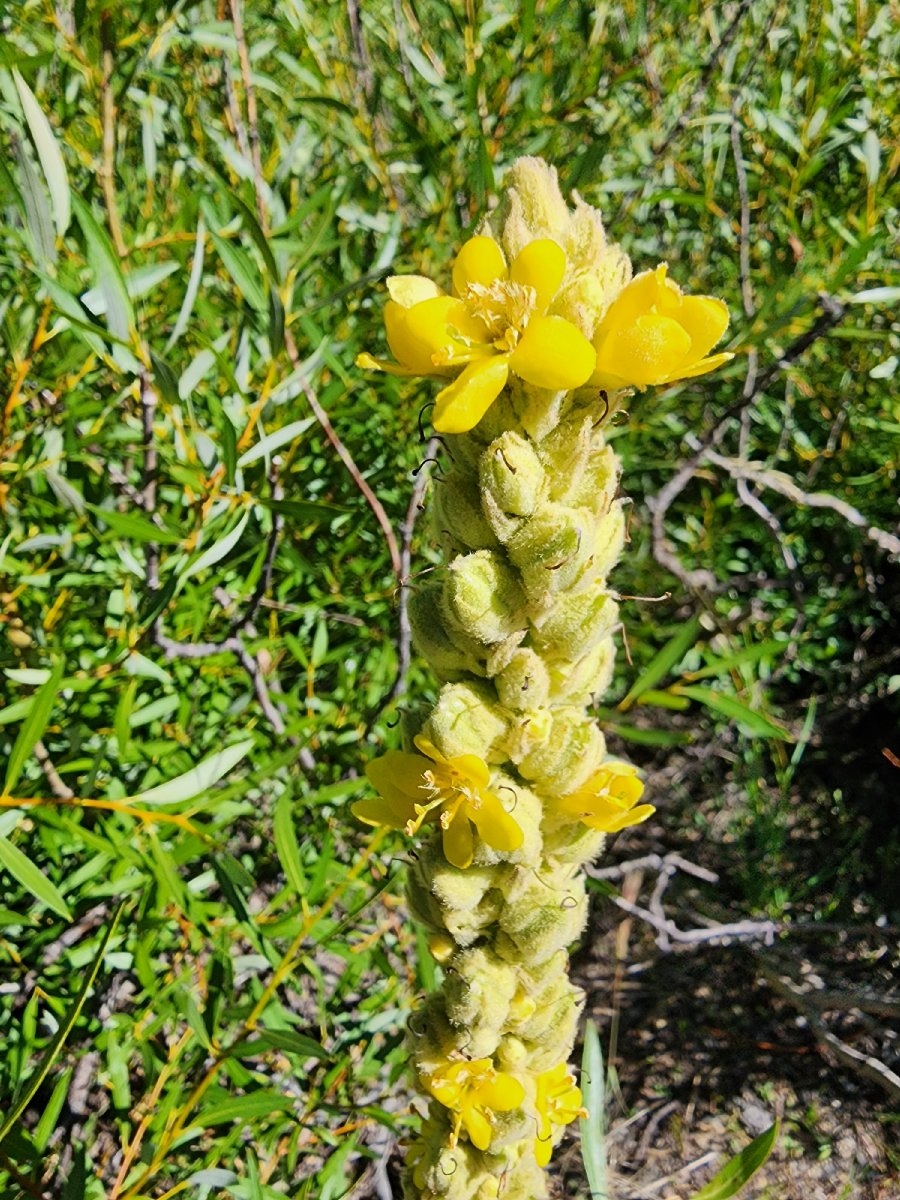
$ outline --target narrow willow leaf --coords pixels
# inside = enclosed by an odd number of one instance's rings
[[[237,525],[231,531],[208,548],[195,560],[189,563],[182,573],[181,578],[186,579],[216,564],[226,557],[238,543],[250,516],[250,510],[246,510]]]
[[[74,1070],[72,1066],[63,1071],[57,1080],[49,1100],[43,1112],[33,1135],[35,1144],[39,1151],[44,1152],[50,1139],[56,1129],[56,1125],[66,1099]]]
[[[133,309],[120,263],[108,236],[95,219],[89,207],[75,194],[72,199],[74,211],[87,243],[87,257],[97,281],[97,286],[103,298],[104,312],[108,329],[113,336],[127,343],[135,321]]]
[[[62,238],[68,228],[71,218],[71,206],[69,182],[64,160],[55,134],[48,120],[28,85],[17,70],[13,69],[12,73],[32,139],[35,146],[50,196],[57,235]]]
[[[741,1189],[764,1164],[770,1155],[777,1139],[779,1126],[777,1122],[756,1138],[723,1168],[709,1183],[693,1196],[690,1200],[727,1200],[737,1194]]]
[[[292,1098],[274,1090],[262,1090],[214,1105],[200,1112],[191,1124],[191,1129],[206,1128],[217,1125],[251,1121],[255,1118],[268,1116],[289,1111],[295,1106]]]
[[[0,1144],[7,1137],[37,1093],[75,1025],[100,971],[106,951],[115,932],[125,906],[124,900],[116,910],[102,940],[96,956],[84,979],[75,1000],[61,1021],[53,1038],[36,1070],[20,1093],[14,1097],[11,1109],[0,1126]]]
[[[297,1056],[301,1059],[315,1058],[320,1059],[327,1059],[331,1056],[323,1046],[307,1035],[288,1030],[266,1030],[233,1045],[227,1051],[228,1057],[246,1058],[255,1057],[273,1048]]]
[[[57,888],[23,852],[4,836],[0,836],[0,868],[4,869],[41,903],[67,920],[72,920],[72,915],[63,897]]]
[[[618,706],[619,711],[626,711],[642,693],[656,686],[671,670],[694,644],[699,628],[699,619],[693,618],[665,645],[651,661]]]
[[[120,512],[89,504],[88,508],[106,525],[112,533],[141,543],[178,544],[182,539],[182,535],[176,532],[158,527],[146,517],[135,511]]]
[[[21,143],[16,147],[21,183],[21,194],[24,207],[27,227],[35,258],[40,266],[48,267],[56,262],[57,256],[54,233],[54,227],[46,196],[42,188],[36,171],[24,147]]]
[[[592,1200],[609,1200],[607,1161],[605,1145],[606,1129],[606,1102],[603,1057],[597,1027],[593,1021],[588,1021],[585,1028],[580,1085],[584,1104],[589,1116],[580,1120],[581,1153]]]
[[[282,446],[295,441],[315,423],[315,418],[307,417],[287,424],[261,438],[259,442],[243,453],[238,459],[236,465],[242,468],[263,457],[270,455]]]
[[[307,883],[295,830],[290,792],[285,791],[279,797],[275,807],[273,827],[275,847],[286,878],[297,896],[304,896],[307,889]]]
[[[689,732],[671,730],[647,728],[622,724],[613,720],[608,720],[603,723],[604,729],[629,742],[640,745],[663,746],[672,746],[688,744],[692,740],[692,736]]]
[[[700,703],[730,719],[739,722],[750,735],[789,741],[793,740],[790,733],[766,715],[752,709],[732,695],[709,688],[691,685],[673,685],[671,690],[677,695],[685,696]]]
[[[187,288],[181,307],[164,349],[166,354],[178,340],[187,327],[199,290],[202,278],[205,253],[205,240],[206,228],[203,215],[199,214],[192,265]]]
[[[223,749],[176,778],[131,798],[134,803],[146,806],[180,803],[198,796],[209,789],[245,758],[255,744],[254,739],[247,739]]]
[[[863,290],[848,298],[850,303],[861,304],[865,303],[880,304],[892,304],[900,302],[900,286],[883,286]]]
[[[50,675],[46,681],[32,697],[29,712],[18,734],[8,761],[3,788],[3,795],[8,797],[17,782],[25,763],[45,731],[49,722],[50,716],[64,673],[64,663],[61,659],[53,667]]]
[[[246,252],[211,230],[210,235],[223,264],[238,292],[257,313],[268,313],[268,300],[257,266]]]

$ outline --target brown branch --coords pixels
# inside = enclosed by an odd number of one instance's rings
[[[268,223],[262,167],[256,98],[252,78],[252,74],[242,17],[242,0],[228,0],[234,34],[236,41],[247,110],[248,146],[249,156],[253,171],[257,211],[263,233],[267,232]]]
[[[381,503],[359,469],[352,456],[334,429],[326,412],[319,402],[315,392],[303,376],[301,360],[291,332],[285,329],[285,344],[293,366],[301,375],[301,387],[314,414],[323,431],[372,511],[385,536],[393,573],[398,584],[403,583],[403,571],[401,555],[394,530]]]
[[[55,768],[43,742],[39,739],[35,744],[33,750],[34,755],[40,765],[48,785],[55,796],[66,801],[75,799],[75,794],[61,778]]]
[[[117,254],[124,258],[128,251],[123,237],[116,199],[115,184],[116,114],[112,84],[115,68],[114,52],[116,48],[115,36],[109,11],[105,9],[101,15],[100,30],[102,53],[100,91],[102,131],[102,160],[98,171],[103,192],[110,232]]]

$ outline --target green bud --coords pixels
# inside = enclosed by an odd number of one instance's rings
[[[467,1056],[474,1059],[494,1056],[509,1010],[509,1005],[517,986],[517,972],[515,967],[501,961],[488,949],[477,947],[456,955],[448,968],[443,992],[448,1020],[452,1025],[465,1030],[470,1039],[466,1047]]]
[[[447,684],[441,691],[437,702],[422,729],[423,736],[448,758],[472,753],[488,762],[503,762],[505,755],[494,748],[506,732],[507,722],[489,690],[470,683]]]
[[[556,170],[538,158],[523,157],[517,160],[506,173],[507,190],[499,213],[503,221],[501,242],[509,263],[532,241],[541,238],[551,238],[564,246],[570,220],[568,207],[560,189]]]
[[[509,540],[508,549],[511,560],[520,570],[525,591],[531,599],[546,604],[551,597],[574,586],[590,565],[596,535],[594,517],[585,509],[575,509],[549,502]]]
[[[494,950],[500,958],[512,963],[520,963],[527,968],[532,964],[539,964],[561,949],[570,945],[582,933],[587,917],[587,902],[582,882],[573,880],[569,893],[555,897],[539,884],[535,884],[525,897],[504,907],[499,919],[499,929],[494,942]]]
[[[508,663],[494,679],[499,701],[505,708],[519,712],[543,707],[549,698],[550,676],[542,659],[533,649],[519,648],[512,654]]]
[[[483,513],[480,495],[474,474],[467,474],[460,470],[453,470],[442,480],[435,483],[432,495],[432,523],[435,530],[444,543],[449,554],[467,550],[489,549],[497,546],[497,540]]]
[[[503,641],[491,647],[487,655],[486,666],[486,674],[491,679],[503,672],[509,664],[528,632],[526,627],[518,630]]]
[[[564,660],[558,663],[550,663],[550,695],[554,701],[564,701],[570,705],[587,706],[598,695],[606,691],[611,682],[614,668],[615,646],[612,638],[608,638],[573,663]]]
[[[592,573],[597,578],[605,578],[618,561],[625,542],[625,522],[624,509],[622,503],[615,503],[607,515],[597,522],[592,559]]]
[[[604,738],[596,722],[587,717],[582,709],[574,707],[561,707],[556,709],[526,714],[509,734],[507,740],[510,756],[517,765],[520,774],[539,788],[559,794],[568,794],[585,782],[598,768],[606,753]]]
[[[451,680],[468,674],[485,675],[484,649],[474,642],[470,651],[462,648],[449,639],[438,604],[443,590],[440,583],[430,582],[416,588],[411,594],[409,604],[409,616],[413,642],[419,654],[426,658],[434,671],[442,680]]]
[[[522,626],[525,598],[515,574],[496,554],[487,549],[453,559],[445,578],[441,600],[441,610],[447,623],[449,635],[461,635],[466,639],[475,639],[487,645],[502,641]]]
[[[480,462],[480,481],[482,505],[489,524],[500,540],[505,541],[522,524],[520,519],[532,515],[539,501],[544,481],[544,471],[536,451],[528,441],[516,433],[507,432],[492,442],[482,455]]]
[[[609,637],[618,620],[618,606],[607,593],[592,585],[579,591],[566,593],[556,598],[553,607],[536,622],[537,627],[531,635],[536,649],[543,655],[554,658],[573,659],[594,648]]]

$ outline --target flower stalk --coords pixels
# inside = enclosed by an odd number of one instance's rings
[[[409,609],[415,644],[443,685],[434,706],[406,716],[406,751],[390,751],[366,768],[374,793],[352,807],[362,822],[404,830],[417,849],[406,885],[411,913],[425,926],[444,981],[409,1022],[412,1066],[429,1111],[406,1159],[407,1200],[537,1200],[548,1195],[545,1168],[567,1125],[583,1113],[579,1089],[567,1066],[584,998],[567,976],[568,948],[583,930],[588,908],[583,867],[600,853],[606,837],[651,816],[635,767],[610,757],[591,704],[611,681],[619,610],[606,580],[626,540],[617,460],[604,434],[631,391],[703,374],[731,357],[710,352],[728,327],[727,309],[717,298],[684,296],[662,265],[633,279],[627,255],[607,240],[599,213],[577,197],[569,209],[551,167],[527,157],[511,167],[505,199],[494,219],[460,249],[448,291],[421,275],[389,279],[385,323],[391,359],[360,355],[361,367],[442,380],[432,419],[452,462],[431,500],[433,527],[447,566],[416,588]]]

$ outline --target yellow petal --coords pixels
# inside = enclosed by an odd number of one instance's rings
[[[459,296],[464,295],[469,285],[475,283],[487,286],[498,280],[505,280],[507,276],[506,262],[499,244],[492,237],[478,236],[467,241],[460,250],[455,260],[452,272],[453,291]]]
[[[474,849],[474,840],[470,823],[462,811],[459,811],[448,827],[443,830],[442,839],[442,844],[444,855],[448,862],[459,869],[465,870],[471,865]]]
[[[461,755],[448,760],[450,767],[461,775],[472,789],[479,791],[487,786],[489,782],[489,769],[482,759],[474,755]]]
[[[723,301],[709,296],[688,296],[683,298],[674,317],[691,338],[691,360],[701,360],[715,344],[722,338],[729,324],[728,308]]]
[[[494,1111],[502,1112],[509,1111],[519,1106],[524,1100],[525,1092],[522,1083],[512,1075],[504,1072],[496,1072],[493,1079],[489,1079],[480,1084],[477,1090],[478,1099],[479,1103]]]
[[[505,811],[501,802],[493,793],[484,792],[480,794],[480,804],[468,803],[464,806],[466,814],[475,825],[482,840],[494,849],[507,853],[519,849],[523,843],[524,837],[522,829],[512,816]]]
[[[640,273],[631,280],[615,299],[595,332],[595,343],[612,330],[625,328],[631,324],[641,315],[651,310],[657,302],[665,287],[666,279],[667,265],[663,263],[653,270]]]
[[[533,287],[537,295],[537,310],[542,313],[548,308],[561,284],[566,270],[566,255],[560,246],[552,239],[537,239],[524,247],[513,261],[510,271],[510,277],[513,282]]]
[[[674,319],[654,313],[645,313],[626,328],[615,330],[597,347],[597,369],[626,379],[630,385],[641,387],[657,384],[670,377],[677,378],[677,370],[688,358],[691,347],[691,338]]]
[[[723,352],[711,356],[689,366],[680,368],[659,382],[667,384],[703,375],[734,359],[734,354],[729,352]]]
[[[367,824],[374,826],[384,825],[397,829],[404,828],[408,821],[413,820],[416,816],[412,801],[400,797],[398,804],[382,796],[365,798],[352,804],[350,809],[357,818]]]
[[[366,352],[358,353],[355,363],[357,367],[373,370],[378,370],[394,376],[405,377],[422,374],[424,372],[414,371],[390,361],[374,357]]]
[[[435,763],[446,764],[448,761],[442,753],[426,738],[421,734],[417,734],[413,739],[414,744],[419,751],[430,759]]]
[[[446,1071],[424,1080],[428,1091],[446,1107],[452,1110],[457,1110],[462,1099],[463,1089],[459,1082],[453,1077],[447,1077]]]
[[[462,1119],[470,1140],[477,1149],[484,1151],[488,1149],[492,1138],[492,1127],[484,1113],[474,1105],[468,1105],[462,1111]]]
[[[450,296],[442,295],[421,302],[407,309],[390,302],[385,305],[385,325],[391,350],[403,365],[415,366],[420,374],[438,374],[449,364],[445,361],[457,352],[464,355],[468,348],[456,335],[457,331],[463,331],[466,337],[484,336],[483,326],[475,322],[462,302]]]
[[[595,367],[596,357],[593,346],[576,326],[559,316],[533,317],[509,360],[510,369],[527,382],[539,387],[555,390],[568,390],[586,384]]]
[[[604,813],[582,817],[584,824],[593,829],[611,834],[619,832],[626,828],[642,823],[650,817],[656,811],[653,805],[640,805],[625,812],[611,811]]]
[[[393,301],[387,301],[384,310],[384,321],[388,343],[392,353],[407,373],[417,375],[433,375],[442,373],[432,361],[434,346],[429,342],[424,342],[409,330],[408,321],[410,310]]]
[[[406,308],[410,307],[425,300],[434,298],[443,295],[443,290],[429,278],[418,275],[390,276],[386,282],[387,287],[391,300]]]
[[[534,1150],[535,1160],[538,1166],[542,1168],[549,1164],[552,1154],[553,1146],[552,1135],[549,1130],[549,1125],[546,1134],[536,1139],[534,1143]]]
[[[506,355],[498,355],[475,361],[465,368],[457,378],[437,395],[433,421],[434,429],[440,433],[465,433],[475,427],[505,386],[508,376],[508,364]]]
[[[421,801],[423,797],[422,786],[425,772],[431,765],[423,756],[397,751],[390,751],[367,764],[365,771],[366,776],[380,794],[390,799],[399,796],[411,800]]]

